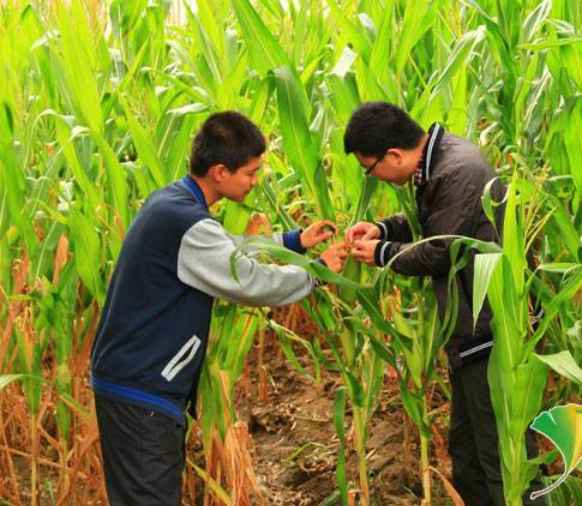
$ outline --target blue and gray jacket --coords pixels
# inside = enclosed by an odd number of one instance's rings
[[[191,409],[195,407],[196,387],[206,349],[214,298],[252,306],[276,306],[289,304],[306,296],[314,288],[314,279],[300,267],[260,263],[252,257],[242,255],[236,262],[238,281],[231,277],[231,254],[245,238],[232,236],[210,215],[202,191],[188,175],[184,178],[153,193],[140,210],[128,231],[110,284],[91,355],[91,380],[94,391],[101,396],[159,412],[171,417],[181,424],[185,423],[184,411],[188,401],[192,400]],[[299,240],[299,231],[272,235],[275,241],[297,252],[304,252]]]

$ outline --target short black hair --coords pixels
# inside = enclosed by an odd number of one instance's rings
[[[360,105],[350,118],[344,136],[344,147],[346,154],[358,152],[365,156],[373,156],[380,157],[385,154],[388,149],[396,148],[405,149],[412,149],[418,146],[425,132],[420,125],[413,120],[404,110],[392,104],[385,102],[368,102]]]
[[[247,163],[251,158],[258,157],[264,153],[266,148],[265,140],[261,131],[254,123],[242,114],[232,111],[227,111],[210,115],[203,124],[193,140],[189,168],[191,174],[204,177],[211,166],[218,164],[224,164],[230,172],[235,172],[239,168]]]

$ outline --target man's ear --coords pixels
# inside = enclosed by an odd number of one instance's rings
[[[401,165],[404,159],[404,154],[402,150],[397,148],[392,148],[387,150],[386,156],[392,158],[392,161],[398,165]]]
[[[223,164],[217,164],[210,167],[208,171],[208,174],[214,182],[219,183],[223,181],[227,175],[228,171],[227,167]]]

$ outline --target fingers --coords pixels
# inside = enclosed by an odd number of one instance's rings
[[[368,253],[364,251],[360,251],[358,252],[353,252],[352,256],[353,256],[355,260],[361,263],[364,263],[369,264],[372,262]]]
[[[345,259],[340,257],[335,257],[332,262],[330,266],[328,266],[332,271],[338,273],[342,271],[345,265]]]
[[[351,245],[353,242],[353,237],[354,233],[353,231],[353,227],[347,229],[344,234],[344,237],[346,244]]]
[[[358,239],[361,235],[361,233],[359,229],[356,226],[349,228],[345,231],[344,236],[345,241],[347,245],[351,247],[356,239]]]
[[[364,262],[366,257],[366,250],[361,240],[355,241],[355,242],[351,252],[352,256],[359,262]]]
[[[308,228],[316,235],[320,235],[325,232],[335,235],[339,232],[336,224],[329,220],[323,220],[313,224]],[[331,228],[333,232],[325,231],[326,228]]]
[[[378,227],[376,226],[372,226],[374,227],[370,227],[362,237],[361,240],[364,241],[375,239],[379,237],[380,236]]]
[[[320,232],[321,230],[322,232],[325,227],[329,227],[333,229],[333,232],[329,234],[337,235],[338,234],[338,230],[337,225],[333,222],[329,220],[323,220],[316,224],[319,228]]]
[[[320,243],[329,239],[338,233],[338,230],[336,224],[329,220],[323,220],[309,226],[301,235],[302,241],[302,245],[307,248],[313,247]]]
[[[352,255],[356,261],[370,265],[375,265],[375,251],[378,240],[373,240],[369,241],[357,240],[355,242],[351,252]]]
[[[331,238],[334,234],[330,231],[322,233],[316,237],[318,243],[326,241]]]
[[[325,262],[329,269],[336,273],[341,271],[345,265],[345,261],[347,257],[349,252],[347,246],[343,243],[338,243],[331,246],[323,253],[322,258]]]
[[[335,273],[338,273],[342,271],[343,269],[343,264],[341,261],[337,260],[332,262],[327,267]]]
[[[347,247],[344,243],[340,243],[330,246],[327,251],[329,251],[332,256],[342,259],[346,259],[348,255],[349,251]]]
[[[346,242],[349,246],[352,246],[355,240],[361,239],[371,228],[377,228],[376,226],[370,223],[366,222],[358,222],[353,226],[347,229],[344,235]]]

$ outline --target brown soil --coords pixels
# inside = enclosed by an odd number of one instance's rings
[[[260,401],[258,396],[257,349],[250,352],[247,370],[247,384],[251,384],[250,393],[242,394],[237,402],[240,419],[247,423],[252,437],[255,469],[268,505],[317,506],[336,493],[335,470],[338,443],[332,419],[335,392],[341,381],[339,375],[322,369],[322,378],[319,384],[295,371],[274,342],[270,341],[265,354],[269,378],[267,402]],[[420,504],[422,490],[419,481],[419,452],[416,428],[408,421],[411,442],[408,449],[412,463],[409,467],[405,462],[403,409],[400,402],[397,383],[392,382],[384,385],[380,404],[368,426],[367,461],[370,478],[371,504],[381,506],[411,506]],[[351,415],[348,407],[345,424],[348,438],[348,478],[352,489],[358,489],[357,461],[352,442]],[[442,426],[436,435],[436,454],[433,465],[446,475],[450,475],[450,465],[440,433],[447,433]],[[434,506],[452,504],[438,479],[434,477]],[[299,359],[307,370],[313,370],[306,356]],[[438,413],[447,415],[448,405],[444,403]]]

